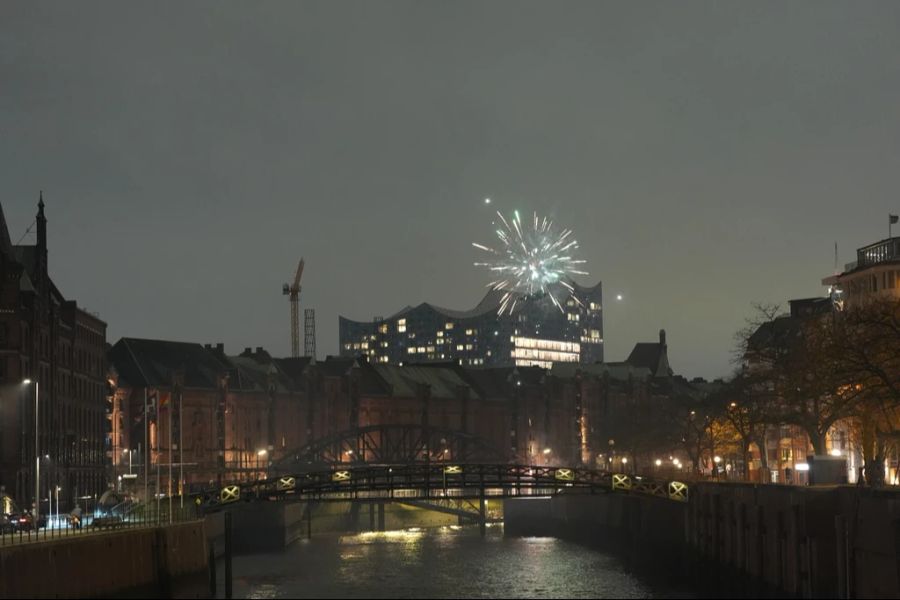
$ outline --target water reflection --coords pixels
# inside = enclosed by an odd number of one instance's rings
[[[282,553],[235,557],[234,562],[234,597],[259,598],[431,598],[449,597],[472,598],[492,597],[647,598],[657,596],[671,597],[674,591],[655,589],[625,571],[614,557],[554,538],[544,537],[520,538],[504,537],[502,527],[489,528],[483,539],[477,527],[450,526],[437,529],[418,529],[326,537],[300,542]]]

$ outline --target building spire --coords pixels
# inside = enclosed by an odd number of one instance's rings
[[[7,224],[5,219],[5,215],[2,208],[2,204],[0,204],[0,252],[5,256],[11,260],[13,259],[13,249]]]
[[[38,280],[43,280],[47,270],[47,221],[44,212],[44,204],[41,190],[39,197],[38,212],[36,217],[37,233],[37,238],[36,251],[37,255],[36,274]]]

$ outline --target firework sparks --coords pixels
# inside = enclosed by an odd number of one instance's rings
[[[580,304],[573,287],[567,280],[573,275],[588,275],[579,267],[587,261],[574,258],[571,253],[578,249],[578,242],[572,237],[572,231],[568,229],[558,232],[553,226],[553,222],[534,213],[531,227],[523,226],[519,213],[515,210],[510,223],[498,210],[497,215],[503,226],[495,231],[501,244],[498,249],[473,242],[474,247],[492,255],[490,260],[473,264],[489,269],[497,278],[487,285],[495,291],[503,292],[498,310],[499,315],[507,311],[512,314],[520,297],[546,294],[560,311],[564,311],[560,299],[569,296]]]

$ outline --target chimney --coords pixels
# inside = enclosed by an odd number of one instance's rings
[[[216,345],[216,349],[220,354],[224,354],[224,343],[217,343]]]
[[[666,333],[664,329],[660,329],[659,334],[659,343],[664,346],[666,345]]]
[[[261,347],[256,347],[256,354],[262,354],[263,350],[263,348]]]

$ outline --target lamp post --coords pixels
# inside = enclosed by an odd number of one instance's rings
[[[34,441],[35,463],[35,485],[34,508],[34,525],[36,531],[39,524],[39,510],[40,494],[39,490],[40,472],[39,432],[39,382],[34,381],[35,388],[34,401],[35,438]],[[27,378],[22,382],[26,386],[31,384],[32,380]]]
[[[267,456],[268,452],[266,449],[261,449],[257,451],[257,461],[256,470],[259,471],[260,469],[260,459],[263,457]],[[259,477],[259,473],[257,473],[257,477]]]

